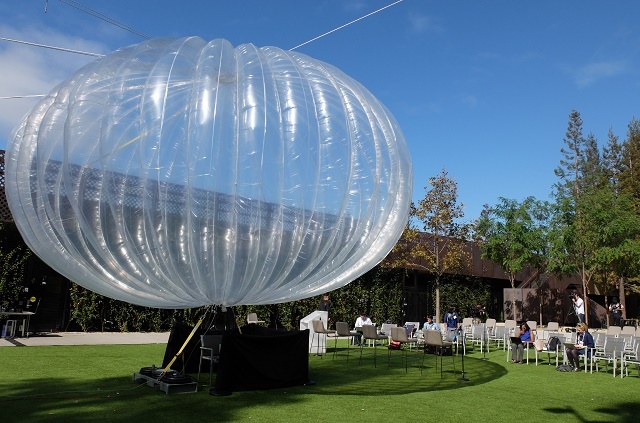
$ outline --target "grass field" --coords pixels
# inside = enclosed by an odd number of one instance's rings
[[[6,347],[0,349],[0,365],[3,370],[0,382],[0,422],[83,422],[91,420],[117,422],[218,422],[394,422],[398,421],[479,422],[640,422],[640,380],[636,369],[632,368],[630,377],[614,378],[602,368],[595,374],[557,372],[554,365],[540,364],[519,365],[506,362],[506,353],[499,350],[486,354],[486,361],[478,349],[465,357],[466,382],[460,381],[460,356],[456,356],[456,370],[454,374],[450,357],[444,357],[444,378],[434,367],[436,356],[427,355],[421,376],[422,355],[411,352],[408,373],[401,362],[401,352],[393,351],[391,366],[387,365],[387,349],[378,348],[378,366],[373,368],[373,348],[365,348],[362,365],[352,348],[348,364],[344,348],[333,361],[331,353],[323,357],[309,356],[310,377],[317,385],[266,391],[236,392],[226,398],[208,395],[208,386],[201,385],[198,393],[167,395],[145,385],[135,385],[131,375],[142,367],[161,364],[164,353],[164,345],[107,345],[102,346],[28,347]],[[204,375],[201,382],[208,383],[208,375]]]

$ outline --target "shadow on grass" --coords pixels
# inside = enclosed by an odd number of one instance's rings
[[[211,421],[235,421],[240,411],[262,406],[294,405],[301,402],[307,402],[310,396],[361,395],[365,389],[368,396],[385,396],[436,390],[455,389],[484,383],[507,374],[505,368],[497,364],[468,357],[465,360],[465,369],[469,382],[458,381],[461,369],[460,356],[455,357],[457,371],[453,371],[451,357],[443,357],[444,370],[442,379],[435,367],[436,355],[426,355],[421,375],[422,354],[409,353],[408,372],[406,372],[401,352],[393,351],[389,367],[387,351],[378,354],[377,369],[373,365],[373,351],[365,350],[361,365],[358,354],[351,355],[348,364],[345,355],[339,354],[333,361],[331,352],[323,357],[309,356],[310,377],[317,383],[312,386],[298,386],[277,390],[234,392],[230,397],[214,397],[209,395],[209,386],[200,385],[196,393],[167,395],[146,385],[132,383],[132,374],[124,375],[114,362],[97,364],[95,370],[78,367],[86,365],[79,360],[66,363],[65,371],[53,356],[51,365],[61,369],[55,376],[22,378],[13,376],[0,381],[0,406],[2,422],[39,422],[62,421],[66,423],[84,422],[103,415],[105,421],[116,422],[145,421],[162,422],[195,421],[205,416]],[[201,381],[208,382],[208,375],[204,374]],[[91,376],[93,370],[96,377]]]
[[[339,349],[336,358],[330,353],[323,358],[310,356],[310,378],[316,382],[316,386],[306,387],[305,392],[312,394],[341,395],[360,395],[366,391],[368,396],[385,395],[399,395],[416,392],[456,389],[482,384],[504,376],[507,372],[504,366],[477,358],[466,356],[464,361],[466,381],[460,381],[462,366],[461,356],[455,356],[455,371],[451,356],[440,357],[430,354],[408,352],[408,368],[406,372],[402,351],[392,351],[390,365],[388,352],[385,348],[382,353],[378,352],[375,368],[372,350],[364,352],[361,364],[360,353],[350,354],[348,364],[346,354]],[[443,366],[442,377],[440,370],[441,358]]]
[[[3,423],[24,422],[32,423],[59,421],[70,423],[93,421],[123,422],[142,421],[150,421],[154,423],[192,421],[236,421],[239,411],[262,405],[294,404],[303,400],[299,397],[283,395],[283,390],[242,392],[229,397],[214,397],[209,395],[209,386],[199,385],[199,392],[167,395],[161,391],[143,384],[134,383],[131,378],[98,378],[86,381],[78,381],[71,378],[63,378],[33,379],[28,381],[15,383],[11,386],[0,385],[0,419]]]
[[[603,421],[625,423],[635,423],[639,421],[640,407],[640,402],[623,402],[612,404],[608,407],[598,408],[593,411],[605,414],[610,416],[605,418],[596,420],[591,420],[584,418],[579,405],[574,407],[570,405],[558,407],[551,407],[542,410],[558,415],[557,417],[565,421],[570,417],[572,421],[587,422],[599,422]]]

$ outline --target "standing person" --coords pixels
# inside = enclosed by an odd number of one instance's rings
[[[577,318],[579,323],[585,323],[585,311],[584,302],[580,295],[577,291],[573,291],[571,295],[571,299],[572,299],[575,312]]]
[[[622,320],[622,311],[624,307],[619,301],[617,297],[613,297],[612,303],[609,307],[611,322],[611,326],[621,326]]]
[[[523,364],[524,348],[527,347],[528,349],[528,343],[535,341],[534,336],[531,330],[527,323],[522,323],[520,327],[520,331],[517,336],[520,338],[520,342],[512,343],[512,363],[516,363]]]
[[[329,314],[332,310],[332,308],[331,303],[329,299],[329,295],[325,293],[320,301],[319,308],[320,311],[327,311]]]
[[[443,320],[445,325],[447,329],[447,341],[453,341],[456,339],[457,333],[459,326],[459,318],[455,306],[450,306],[448,310],[445,314]]]
[[[325,311],[328,313],[327,322],[327,329],[329,329],[329,327],[332,322],[331,316],[332,308],[331,302],[330,302],[328,294],[324,294],[320,302],[319,306],[319,310],[321,311]]]
[[[588,358],[595,347],[595,343],[592,336],[588,331],[588,326],[584,323],[578,323],[576,327],[577,333],[577,342],[573,348],[567,348],[565,351],[570,365],[574,366],[574,371],[579,372],[580,370],[580,356],[584,356],[586,354]]]
[[[365,313],[361,313],[361,314],[356,320],[355,324],[355,328],[358,333],[358,337],[354,337],[355,344],[360,345],[362,340],[362,327],[365,325],[371,325],[373,324],[371,320],[367,317]]]

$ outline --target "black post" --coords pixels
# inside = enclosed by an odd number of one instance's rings
[[[483,358],[480,360],[487,360],[486,355],[486,351],[488,347],[488,335],[485,322],[483,324],[483,349]]]
[[[464,359],[466,350],[466,337],[464,332],[464,328],[463,327],[461,331],[462,333],[462,344],[463,348],[462,361],[462,373],[460,378],[458,378],[458,381],[469,381],[469,379],[465,377]]]

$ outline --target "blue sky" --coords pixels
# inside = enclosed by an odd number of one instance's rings
[[[640,2],[633,0],[604,1],[578,0],[523,2],[503,0],[453,1],[406,0],[392,7],[302,47],[296,50],[335,65],[363,84],[392,111],[404,131],[414,162],[414,200],[422,199],[427,179],[445,168],[459,183],[459,197],[468,219],[477,218],[484,204],[495,204],[499,197],[522,199],[530,195],[546,200],[556,179],[552,170],[557,166],[570,111],[575,108],[583,115],[585,135],[591,131],[603,145],[610,128],[623,140],[632,117],[640,118]],[[301,0],[135,1],[113,0],[100,2],[81,0],[86,5],[151,37],[196,35],[206,39],[225,38],[233,44],[252,43],[258,46],[272,45],[288,49],[389,4],[392,0]],[[0,37],[10,38],[105,54],[119,47],[140,42],[143,38],[72,8],[58,0],[49,0],[45,15],[45,0],[6,0],[0,3]],[[44,94],[93,58],[0,41],[0,96]],[[4,149],[11,130],[36,101],[29,99],[0,99],[0,149]]]

